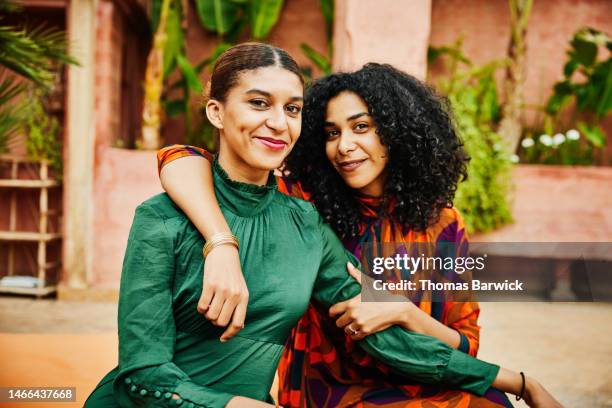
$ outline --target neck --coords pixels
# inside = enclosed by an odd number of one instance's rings
[[[232,180],[245,183],[259,185],[266,185],[269,177],[269,171],[256,168],[248,165],[245,161],[226,151],[226,149],[221,148],[220,150],[218,159],[221,166]]]
[[[362,196],[373,198],[378,198],[382,197],[384,192],[385,177],[386,176],[382,175],[373,181],[369,184],[357,190],[358,194]]]

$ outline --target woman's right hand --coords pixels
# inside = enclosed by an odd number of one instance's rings
[[[249,292],[242,271],[238,251],[234,245],[221,245],[212,249],[207,256],[204,266],[203,290],[196,309],[215,325],[222,327],[228,326],[220,338],[221,341],[227,341],[239,332],[244,326],[245,317],[249,298]]]
[[[530,407],[541,408],[564,408],[541,384],[532,378],[528,377],[526,379],[524,400]]]

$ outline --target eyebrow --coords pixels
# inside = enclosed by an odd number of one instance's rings
[[[368,116],[370,115],[366,112],[360,112],[362,113],[358,113],[347,118],[348,121],[350,121],[358,118],[362,116]]]
[[[347,121],[351,121],[361,117],[364,116],[369,116],[369,113],[365,112],[362,112],[355,114],[347,118]],[[336,124],[333,122],[325,121],[324,124],[324,126],[333,126]]]
[[[246,90],[246,94],[258,94],[271,98],[272,96],[269,92],[262,90],[254,88],[247,91]],[[303,97],[299,96],[294,96],[290,98],[290,101],[303,101]]]

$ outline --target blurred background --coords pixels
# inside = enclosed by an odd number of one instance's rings
[[[116,306],[122,259],[135,206],[161,189],[157,176],[155,150],[169,143],[188,143],[215,150],[212,130],[200,114],[201,94],[217,56],[233,44],[249,40],[265,41],[285,49],[298,61],[308,81],[337,70],[353,70],[370,61],[389,63],[431,84],[453,107],[456,123],[470,155],[469,179],[459,186],[455,204],[464,216],[473,242],[612,242],[612,38],[612,1],[606,0],[24,0],[0,0],[0,362],[0,386],[76,386],[79,407],[102,376],[117,363]],[[482,303],[480,357],[535,376],[569,407],[612,407],[612,303],[550,301],[555,299],[582,300],[573,276],[577,259],[535,253],[526,261],[517,253],[504,264],[512,270],[547,268],[547,278],[538,283],[537,303]],[[612,286],[596,288],[612,297]],[[612,274],[605,262],[600,274]],[[19,402],[13,406],[45,406]]]

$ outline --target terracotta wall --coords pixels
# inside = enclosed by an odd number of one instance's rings
[[[342,71],[359,69],[362,65],[369,62],[388,63],[419,78],[425,78],[427,70],[427,51],[431,20],[431,0],[412,0],[408,1],[386,0],[335,0],[334,41],[334,69]]]
[[[123,128],[121,121],[125,102],[125,46],[129,36],[134,34],[134,27],[130,26],[130,18],[116,2],[107,0],[98,2],[97,18],[95,111],[96,138],[95,142],[93,195],[92,200],[92,258],[91,269],[88,273],[88,285],[98,288],[114,288],[118,287],[122,261],[129,231],[136,206],[154,194],[161,191],[156,172],[155,152],[151,152],[116,148],[117,140],[133,140],[136,135],[127,138],[121,134]],[[135,60],[142,57],[138,50],[130,50],[130,58]],[[131,61],[132,65],[140,61]],[[138,44],[144,48],[148,45]]]
[[[515,222],[487,234],[476,234],[471,239],[475,242],[612,242],[612,167],[587,167],[528,165],[518,165],[513,168],[512,212]]]
[[[162,191],[157,177],[155,152],[131,150],[108,147],[97,150],[98,157],[94,184],[93,247],[92,271],[89,275],[88,283],[91,287],[102,288],[118,288],[122,262],[135,209],[141,202]]]
[[[120,12],[112,1],[100,1],[97,8],[96,47],[96,66],[95,70],[96,80],[95,104],[96,124],[96,147],[112,145],[119,134],[121,114],[121,91],[122,43],[124,39],[124,26]]]
[[[566,58],[569,41],[579,28],[587,26],[612,34],[612,2],[608,0],[534,0],[528,29],[527,74],[525,90],[527,107],[526,124],[533,124],[537,118],[533,106],[544,104],[549,96],[553,84],[562,78],[562,71]],[[509,12],[507,0],[433,0],[432,11],[432,25],[430,43],[437,46],[451,44],[461,35],[464,39],[464,53],[476,64],[482,64],[505,57],[509,39]],[[604,125],[608,130],[608,144],[612,146],[612,119]],[[612,149],[608,149],[607,157],[612,157]]]

